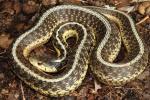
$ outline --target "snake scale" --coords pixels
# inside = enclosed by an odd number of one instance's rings
[[[104,8],[96,7],[83,6],[67,5],[61,5],[50,9],[44,13],[35,26],[20,36],[16,41],[13,46],[12,50],[12,54],[14,61],[13,71],[18,77],[35,90],[47,95],[54,96],[60,96],[67,95],[79,87],[84,79],[86,74],[89,67],[96,78],[100,81],[106,84],[115,86],[122,85],[136,78],[145,68],[147,64],[148,58],[148,54],[146,49],[136,30],[133,22],[131,18],[126,14],[117,10],[113,10]],[[43,61],[43,62],[39,64],[39,61],[44,59],[44,57],[39,58],[39,59],[31,55],[31,52],[36,48],[47,43],[51,38],[55,51],[57,52],[57,56],[47,58],[49,63]],[[120,50],[123,44],[126,49],[126,53],[124,58],[120,62],[115,62]],[[75,38],[75,42],[74,42],[72,47],[68,46],[68,39],[73,38],[71,37]]]

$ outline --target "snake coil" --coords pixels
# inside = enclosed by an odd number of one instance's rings
[[[135,28],[134,24],[132,20],[129,16],[122,12],[116,10],[112,10],[104,8],[96,7],[83,7],[71,5],[62,5],[50,9],[44,13],[36,25],[32,28],[23,34],[18,38],[14,44],[12,49],[12,53],[14,60],[14,65],[13,70],[20,79],[37,91],[47,95],[54,96],[61,96],[66,95],[78,88],[81,84],[87,72],[88,66],[90,66],[91,70],[94,74],[97,79],[104,83],[111,85],[122,85],[132,80],[138,76],[145,68],[147,64],[148,56],[146,49],[144,47],[143,43],[138,34]],[[30,54],[36,48],[48,42],[51,38],[54,45],[54,47],[57,52],[58,56],[48,59],[49,64],[45,63],[42,65],[38,65],[38,59]],[[114,62],[123,44],[128,52],[125,55],[124,59],[119,62]],[[73,47],[69,47],[67,40],[71,37],[76,37],[76,42]],[[61,66],[65,66],[63,69],[59,70],[59,67],[63,67]]]

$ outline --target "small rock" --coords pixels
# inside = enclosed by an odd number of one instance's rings
[[[44,6],[55,5],[57,4],[57,0],[42,0],[42,3]]]
[[[4,49],[7,49],[13,41],[13,39],[9,37],[11,36],[6,34],[4,34],[4,33],[0,35],[0,47]]]
[[[14,18],[9,14],[7,13],[0,13],[0,32],[4,31],[9,28],[12,24]]]
[[[31,14],[36,12],[38,8],[38,4],[35,4],[37,3],[31,0],[29,1],[27,1],[27,2],[23,4],[23,12],[25,12],[27,14]]]
[[[98,1],[95,1],[94,5],[97,6],[104,6],[105,4],[105,2],[103,2],[96,0]]]

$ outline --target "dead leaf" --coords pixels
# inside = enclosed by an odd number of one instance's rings
[[[94,84],[95,88],[94,89],[92,92],[92,93],[97,94],[97,91],[102,88],[100,84],[99,85],[95,79]]]
[[[150,2],[144,2],[140,4],[138,8],[139,13],[143,15],[145,14],[150,15],[150,9],[149,11],[150,7]]]
[[[118,10],[124,11],[128,13],[133,12],[136,10],[135,7],[136,6],[126,6],[124,7],[118,8]]]

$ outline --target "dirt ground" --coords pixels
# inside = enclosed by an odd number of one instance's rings
[[[22,34],[27,30],[34,26],[40,16],[48,9],[55,6],[63,4],[87,5],[92,6],[100,6],[102,7],[108,5],[113,6],[117,9],[127,13],[132,17],[136,25],[137,30],[145,43],[146,48],[150,49],[150,2],[139,2],[140,0],[0,0],[0,100],[150,100],[150,60],[145,71],[135,80],[121,87],[114,87],[108,86],[96,81],[93,76],[89,70],[85,79],[82,84],[78,89],[68,96],[56,98],[50,97],[45,96],[36,92],[29,87],[16,77],[12,70],[11,50],[13,42]],[[145,1],[147,0],[142,0]]]

